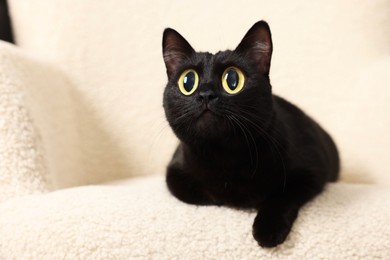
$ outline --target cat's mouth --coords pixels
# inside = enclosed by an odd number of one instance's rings
[[[198,119],[201,119],[208,120],[215,116],[215,112],[210,109],[211,108],[206,107],[206,109],[205,107],[199,116]]]
[[[206,127],[206,128],[210,127],[214,128],[217,123],[218,119],[218,115],[217,114],[214,110],[209,108],[210,107],[205,107],[202,111],[198,117],[197,121],[197,125],[202,128]]]
[[[214,115],[214,112],[207,108],[205,109],[204,109],[201,115],[202,116],[210,116]]]
[[[222,121],[221,122],[222,117],[215,110],[205,107],[206,108],[202,109],[196,121],[195,127],[200,137],[209,138],[214,139],[221,135],[221,133],[224,133],[225,129],[225,125],[221,123]]]

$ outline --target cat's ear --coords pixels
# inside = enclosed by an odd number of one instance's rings
[[[258,69],[261,74],[269,75],[272,52],[272,41],[270,29],[268,25],[265,21],[259,21],[252,26],[246,34],[238,46],[235,51],[240,53],[251,59],[258,65]]]
[[[178,65],[180,64],[185,60],[189,58],[194,52],[194,50],[188,42],[176,31],[170,28],[164,29],[163,38],[163,56],[167,71],[168,77],[172,73],[177,70]]]

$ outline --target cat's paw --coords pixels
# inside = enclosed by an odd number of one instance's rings
[[[292,223],[283,217],[275,215],[270,215],[266,214],[262,215],[260,212],[255,219],[253,226],[253,235],[255,239],[261,247],[274,247],[284,242],[289,233],[291,229]]]

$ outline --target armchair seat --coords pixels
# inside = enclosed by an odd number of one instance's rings
[[[131,179],[102,185],[64,189],[46,194],[40,194],[12,199],[0,205],[0,251],[10,259],[64,259],[182,259],[184,255],[186,259],[306,259],[384,259],[390,251],[389,243],[390,239],[390,199],[390,189],[383,187],[374,187],[369,185],[337,184],[328,185],[325,192],[303,208],[287,240],[276,249],[261,249],[251,235],[251,228],[256,212],[238,210],[215,206],[195,206],[182,203],[169,194],[162,176]]]

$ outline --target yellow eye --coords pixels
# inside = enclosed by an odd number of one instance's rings
[[[239,69],[235,67],[228,67],[224,72],[222,76],[222,85],[226,92],[230,94],[235,94],[239,92],[243,87],[245,82],[245,78],[243,72]]]
[[[192,69],[187,69],[189,70],[185,70],[181,75],[178,81],[178,85],[181,92],[185,95],[190,95],[195,91],[198,86],[199,82],[199,77],[196,71]]]

